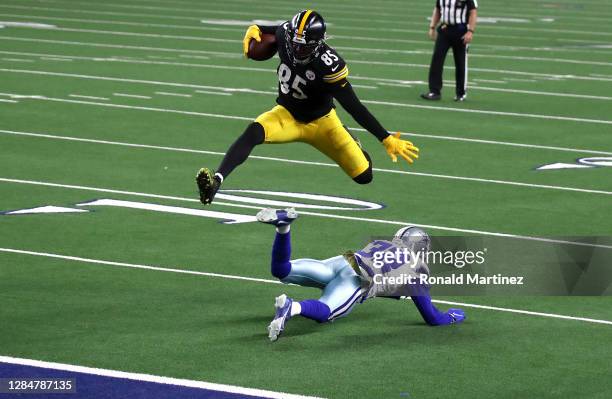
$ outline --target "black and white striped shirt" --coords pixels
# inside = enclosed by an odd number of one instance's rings
[[[441,23],[449,25],[464,25],[468,23],[468,19],[469,11],[478,7],[477,0],[436,0],[436,7],[439,9],[441,17]]]

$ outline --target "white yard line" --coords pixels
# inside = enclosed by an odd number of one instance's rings
[[[9,99],[0,99],[0,102],[7,103],[18,103],[18,101]]]
[[[238,280],[261,283],[276,284],[283,284],[277,280],[265,279],[235,275],[203,272],[183,269],[119,262],[79,257],[9,248],[0,248],[0,252],[52,258],[84,263],[94,264],[117,267],[129,268],[153,271],[173,273]],[[519,309],[506,308],[441,300],[432,300],[436,303],[490,310],[514,313],[540,317],[561,319],[608,325],[612,325],[612,321],[606,320],[580,317],[557,314],[537,312]],[[3,357],[0,357],[1,362]]]
[[[172,93],[168,92],[156,91],[155,94],[166,96],[185,97],[190,98],[193,96],[190,94]]]
[[[87,95],[69,94],[69,97],[78,98],[88,99],[93,100],[99,100],[108,101],[109,99],[110,98],[91,96]]]
[[[556,239],[487,231],[461,228],[417,223],[410,221],[400,221],[381,219],[358,217],[307,211],[301,211],[300,214],[333,219],[401,226],[411,225],[428,229],[463,233],[517,239],[540,242],[571,245],[592,248],[612,249],[612,245],[594,244]],[[152,198],[194,203],[199,203],[199,199],[146,193],[111,189],[95,187],[62,184],[50,182],[26,180],[0,177],[1,182],[58,188],[65,189],[117,194],[148,198]],[[215,206],[225,206],[253,210],[260,210],[262,206],[248,205],[219,201],[215,201]]]
[[[2,58],[3,61],[18,62],[26,62],[31,63],[36,61],[29,59],[11,58]]]
[[[529,183],[476,178],[472,177],[454,176],[391,169],[376,168],[372,169],[377,172],[403,174],[446,179],[498,184],[545,189],[549,189],[558,190],[598,194],[612,195],[612,192],[606,191],[585,189],[561,186],[542,185]],[[139,148],[144,148],[170,151],[194,153],[222,156],[226,154],[220,152],[173,147],[163,146],[159,146],[92,139],[27,132],[22,132],[7,130],[0,130],[0,134],[7,134],[20,136],[44,138],[60,140],[83,142]],[[283,158],[269,157],[251,155],[250,158],[255,159],[298,164],[315,166],[338,167],[336,164],[332,163],[305,161]]]
[[[74,60],[70,58],[51,57],[40,57],[41,60],[54,61],[68,62],[72,62]]]
[[[492,83],[501,84],[505,84],[509,83],[507,81],[499,80],[480,79],[479,79],[477,78],[472,80],[475,82],[479,82]]]
[[[369,100],[362,100],[363,103],[381,105],[421,109],[442,110],[452,112],[468,113],[537,119],[567,121],[598,124],[612,124],[612,121],[608,120],[595,119],[571,117],[554,115],[529,114],[525,113],[495,111],[439,106],[424,105],[381,101]],[[210,86],[169,82],[152,81],[136,79],[116,78],[99,76],[63,73],[44,71],[16,69],[0,68],[0,72],[18,73],[51,76],[58,76],[85,79],[128,82],[133,83],[143,83],[157,85],[198,88],[202,89],[219,88]],[[230,68],[222,66],[206,66],[221,69],[247,69],[255,71],[262,71],[269,72],[272,70],[238,67],[234,68]],[[369,80],[388,80],[388,79],[366,78]],[[367,79],[362,77],[360,79]]]
[[[322,399],[312,396],[308,396],[251,388],[193,380],[181,379],[169,377],[138,373],[127,372],[115,370],[96,368],[67,364],[4,356],[0,356],[0,363],[3,363],[73,372],[99,376],[154,383],[209,390],[249,396],[276,399]]]
[[[153,97],[142,95],[138,95],[122,93],[113,93],[114,96],[121,97],[131,98],[146,99],[150,99]]]
[[[577,155],[584,154],[588,154],[612,156],[612,151],[607,151],[579,148],[563,147],[511,142],[482,139],[458,137],[452,136],[427,134],[412,132],[406,132],[401,135],[443,140],[446,140],[493,145],[499,145],[524,148],[537,149],[577,153]],[[218,114],[212,114],[194,113],[197,115],[207,116],[230,119],[235,119],[248,121],[252,121],[253,117],[246,117],[234,115]],[[0,96],[6,96],[12,98],[28,98],[33,97],[40,100],[39,96],[22,96],[14,94],[0,92]],[[161,111],[194,114],[193,112],[155,108],[147,108],[145,110]],[[7,133],[29,135],[39,135],[36,133],[22,132],[18,132],[7,130],[0,130],[2,132]],[[149,98],[151,97],[117,93],[113,94],[117,96],[141,98]],[[362,128],[350,127],[350,130],[366,132],[366,130]],[[42,134],[40,137],[52,137],[57,138],[61,136],[55,136]],[[242,92],[242,89],[237,89],[225,88],[229,90]],[[128,108],[142,109],[142,107],[124,106]],[[79,138],[67,138],[77,140]],[[195,92],[206,92],[197,90]],[[117,143],[127,145],[127,143]],[[116,105],[122,107],[122,105]],[[97,105],[97,103],[92,104]]]
[[[201,90],[195,90],[196,93],[208,94],[217,95],[231,96],[234,94],[227,92],[220,92]]]
[[[98,57],[71,56],[52,54],[31,53],[27,52],[0,51],[0,54],[7,54],[36,56],[67,57],[86,60],[130,63],[160,65],[169,65],[193,67],[212,67],[205,64],[199,64],[175,62],[158,62],[139,59],[102,58]],[[612,97],[581,94],[537,91],[533,90],[523,90],[493,87],[487,87],[472,85],[470,89],[479,89],[498,92],[540,95],[570,98],[580,98],[598,100],[612,100]],[[423,85],[427,83],[423,81],[408,81],[358,76],[351,79],[354,80],[374,80],[377,84],[382,85],[398,87],[412,87],[412,84],[418,84]],[[474,81],[502,83],[508,83],[505,81],[535,82],[535,80],[525,79],[504,78],[506,81],[479,79],[475,79]],[[366,85],[354,84],[353,86],[359,88],[375,89],[377,87]],[[612,80],[612,76],[598,75],[590,74],[594,76],[602,77]],[[398,66],[404,65],[402,63],[386,63]],[[261,72],[262,70],[258,68],[254,71]],[[454,85],[454,81],[449,81],[449,84]],[[405,64],[414,66],[417,64]],[[274,71],[272,69],[263,71]],[[181,55],[178,57],[185,57]]]

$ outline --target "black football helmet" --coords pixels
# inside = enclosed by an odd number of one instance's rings
[[[312,10],[303,10],[298,13],[290,20],[286,31],[287,51],[295,63],[306,64],[311,61],[325,40],[326,26],[323,16]]]

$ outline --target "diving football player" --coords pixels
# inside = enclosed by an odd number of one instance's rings
[[[410,296],[427,325],[436,326],[460,323],[466,318],[462,309],[450,309],[446,312],[441,312],[432,304],[428,286],[418,284],[414,285],[391,283],[392,279],[382,277],[390,277],[409,276],[415,276],[414,282],[419,281],[418,276],[422,274],[429,275],[429,269],[423,261],[396,264],[392,262],[376,270],[375,259],[384,259],[384,256],[376,257],[375,252],[395,253],[396,249],[406,248],[415,253],[430,250],[430,237],[422,230],[413,226],[407,226],[397,231],[392,240],[374,240],[361,250],[347,253],[324,260],[304,259],[290,260],[291,250],[290,224],[299,216],[293,208],[279,210],[268,208],[260,211],[257,215],[258,221],[276,226],[276,234],[272,249],[271,266],[271,274],[284,283],[318,288],[322,290],[322,296],[318,299],[311,299],[296,301],[284,294],[277,297],[275,301],[275,315],[268,327],[269,339],[275,342],[284,330],[288,320],[297,315],[323,323],[348,315],[356,304],[375,297],[396,298],[403,296]],[[373,275],[378,275],[380,279],[376,280]]]
[[[311,10],[304,10],[295,15],[292,19],[278,26],[251,25],[244,36],[243,49],[246,56],[251,40],[261,41],[262,33],[274,34],[280,61],[277,69],[278,81],[278,96],[274,107],[256,118],[230,147],[216,171],[204,167],[199,171],[196,178],[202,204],[210,204],[222,183],[234,169],[246,160],[255,146],[264,143],[279,143],[302,142],[308,143],[336,162],[351,179],[360,184],[366,184],[372,181],[372,163],[369,155],[341,122],[335,111],[334,98],[353,117],[356,122],[372,134],[382,143],[395,163],[399,155],[411,164],[418,156],[418,149],[411,142],[400,139],[400,133],[390,134],[358,99],[348,79],[350,69],[337,52],[325,42],[326,25],[321,15]]]

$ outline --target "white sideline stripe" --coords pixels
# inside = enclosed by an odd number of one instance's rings
[[[121,267],[141,269],[168,272],[213,277],[220,277],[228,279],[232,279],[250,281],[270,283],[278,284],[282,284],[280,281],[232,275],[204,272],[155,266],[101,260],[48,253],[20,250],[9,248],[0,248],[0,252],[14,253],[19,254],[39,256],[88,263],[98,264]]]
[[[437,106],[432,106],[371,100],[362,100],[362,103],[371,104],[434,110],[442,110],[454,112],[472,113],[516,117],[532,118],[550,120],[559,120],[588,123],[605,124],[612,124],[612,121],[605,120],[549,115],[519,113],[487,110],[482,110]],[[58,76],[87,79],[149,84],[181,87],[204,88],[212,88],[209,86],[169,82],[151,81],[135,79],[117,78],[89,75],[73,74],[43,71],[12,69],[0,68],[0,72],[19,73],[41,75]],[[255,68],[231,67],[214,66],[215,68],[226,69],[246,69],[256,71],[271,72],[267,69]],[[389,79],[360,77],[362,79],[380,81],[393,81]],[[120,63],[124,60],[116,60]],[[144,64],[150,61],[143,61]],[[52,98],[44,98],[50,100]]]
[[[84,42],[59,40],[43,39],[34,38],[14,37],[0,36],[0,40],[8,40],[41,43],[64,44],[91,47],[116,48],[125,49],[144,50],[148,50],[164,52],[172,52],[194,54],[219,54],[219,52],[212,51],[180,49],[166,48],[142,46],[126,45],[102,43]],[[240,54],[239,57],[243,57]]]
[[[97,19],[63,18],[59,17],[39,16],[1,13],[1,16],[24,18],[32,18],[46,20],[54,20],[80,22],[110,25],[118,25],[137,26],[167,28],[175,29],[200,30],[235,31],[235,29],[215,26],[176,25],[149,23],[142,23],[131,21],[101,20]],[[528,60],[562,62],[592,65],[609,65],[612,63],[567,59],[536,57],[490,55],[489,55],[478,54],[473,56],[496,58],[500,58],[523,60]],[[612,35],[612,33],[604,32],[571,31],[552,29],[524,29],[506,26],[501,28],[513,30],[513,29],[554,32],[585,34],[596,35]],[[379,31],[379,29],[359,26],[336,26],[334,30],[346,30]],[[421,33],[421,30],[398,29],[384,29],[384,31],[406,33]],[[522,36],[497,35],[485,33],[479,33],[484,37],[523,38]],[[252,21],[240,21],[244,26],[248,26]],[[376,38],[384,42],[386,38]],[[430,51],[422,50],[423,54]]]
[[[481,309],[492,310],[529,315],[562,319],[569,320],[581,321],[593,323],[612,325],[612,321],[588,318],[571,316],[557,314],[538,312],[498,307],[483,305],[471,304],[458,302],[454,302],[442,300],[432,300],[432,302],[443,304],[454,305],[474,308]]]
[[[29,62],[31,63],[36,61],[29,59],[11,58],[5,58],[7,57],[1,59],[5,61],[16,62]]]
[[[110,261],[70,256],[48,253],[14,249],[10,248],[0,248],[0,252],[12,253],[26,255],[54,258],[86,263],[100,264],[104,265],[147,270],[212,277],[225,278],[235,280],[241,280],[273,284],[283,284],[277,280],[265,279],[223,274],[202,272],[196,271],[161,267]],[[595,323],[612,325],[612,321],[586,318],[547,313],[536,312],[524,310],[463,303],[440,300],[431,300],[438,303],[485,309],[502,311],[537,316],[588,322]]]
[[[601,124],[612,124],[612,121],[608,120],[604,120],[583,118],[571,117],[552,115],[532,114],[486,110],[481,110],[460,108],[436,106],[430,106],[383,101],[369,100],[362,100],[363,103],[371,104],[392,106],[423,109],[442,110],[455,112],[472,113],[505,116],[552,120],[556,120],[577,122]]]
[[[123,45],[115,45],[99,43],[95,43],[68,41],[22,38],[11,37],[0,37],[0,39],[7,40],[14,40],[55,43],[79,45],[97,47],[122,48],[174,52],[199,53],[211,54],[227,56],[234,56],[234,53],[220,52],[214,52],[198,50],[189,50]],[[611,81],[612,79],[601,77],[586,76],[564,75],[556,75],[515,71],[503,71],[495,69],[474,69],[479,71],[495,73],[501,73],[533,76],[537,76],[554,79],[567,78],[593,80]],[[138,60],[114,59],[113,61],[130,63],[147,63],[159,65],[173,65],[197,67],[208,68],[219,68],[219,66],[202,64],[190,64],[174,62],[161,62]],[[427,68],[430,66],[423,64],[404,63],[398,62],[368,61],[353,60],[350,63],[357,63],[394,66]],[[270,70],[257,68],[229,67],[229,69],[263,71],[270,72]],[[378,80],[375,78],[353,76],[352,79],[371,80]],[[81,59],[104,60],[96,57],[79,57],[75,56],[74,59]],[[29,54],[18,52],[9,52],[7,51],[2,53],[19,54]],[[394,82],[402,82],[401,80],[383,79],[384,80]],[[350,51],[352,48],[339,47],[338,48]]]
[[[75,12],[90,14],[112,15],[161,18],[160,14],[145,14],[131,13],[127,14],[123,13],[104,11],[64,9],[36,7],[12,6],[6,5],[2,7],[32,10],[45,10]],[[604,35],[610,35],[606,32],[572,31],[553,29],[537,29],[521,28],[505,26],[498,26],[488,25],[487,29],[501,28],[507,30],[549,31],[553,32]],[[72,18],[68,18],[38,17],[40,19],[45,19],[68,20],[83,22],[94,22],[103,23],[107,21],[93,20],[87,20]],[[162,17],[178,20],[193,20],[198,18],[173,15],[165,15]],[[366,30],[375,30],[371,28],[366,28],[359,26],[341,26],[337,29]],[[388,28],[387,31],[409,33],[418,33],[418,30],[398,29]],[[493,35],[484,33],[483,37],[521,38],[521,36]],[[352,18],[342,18],[338,21],[354,21],[360,23],[367,20],[362,19]],[[227,11],[211,10],[207,12],[221,14],[230,14]],[[6,16],[29,17],[36,17],[38,16],[26,16],[11,14],[1,14]],[[166,27],[174,27],[171,25],[151,24],[151,26]],[[228,28],[208,27],[209,28],[220,30],[232,30]],[[123,24],[120,22],[112,21],[108,21],[109,24]],[[383,13],[373,13],[373,15],[390,15]],[[249,21],[240,21],[246,26]],[[384,23],[389,21],[378,20],[378,22]],[[245,13],[237,13],[249,16],[252,15]],[[130,25],[129,21],[123,25]],[[419,43],[426,43],[422,39]],[[141,9],[143,7],[130,7]],[[231,14],[236,15],[235,10]],[[414,25],[415,21],[409,22]],[[538,38],[532,38],[533,41]],[[277,6],[274,10],[278,10]],[[183,11],[183,9],[176,9]]]
[[[121,97],[131,98],[146,99],[150,99],[153,97],[141,95],[137,95],[121,93],[113,93],[114,96]]]
[[[460,176],[447,175],[389,169],[379,168],[373,168],[374,171],[389,173],[403,174],[446,179],[478,182],[536,188],[548,189],[597,194],[612,195],[612,191],[607,191],[560,186],[556,186],[490,179]],[[7,130],[0,130],[0,133],[37,137],[94,143],[124,146],[128,147],[145,148],[215,155],[224,156],[223,152],[190,149],[173,147],[138,144],[81,138],[43,134],[11,131]],[[257,156],[250,156],[250,158],[280,162],[331,167],[338,167],[338,164],[320,162],[296,160],[284,158]]]
[[[188,94],[174,93],[157,91],[156,90],[155,94],[167,96],[186,97],[192,97],[192,95]]]
[[[439,135],[435,135],[411,132],[408,132],[401,135],[444,140],[471,142],[485,144],[511,146],[525,148],[540,149],[569,152],[585,153],[599,155],[612,155],[612,152],[607,151],[551,146],[509,142],[481,139],[467,138]],[[213,114],[214,117],[233,119],[246,120],[250,121],[254,118],[236,116],[236,115]],[[119,93],[112,93],[117,96],[149,99],[152,97]],[[253,92],[254,90],[249,89],[219,88],[231,92]],[[58,136],[42,134],[40,137],[58,138],[79,140],[79,138]],[[7,130],[0,130],[5,133],[21,134],[26,135],[37,135],[36,133],[24,132],[19,132]],[[186,112],[188,111],[172,110],[157,108],[153,108],[149,110],[168,112]],[[0,96],[5,95],[15,99],[21,96],[8,93],[0,93]],[[366,130],[362,128],[351,127],[350,130],[361,131],[365,132]],[[133,145],[126,143],[114,143],[110,142],[111,144],[128,145]],[[209,93],[206,91],[200,90],[196,90],[196,92]],[[180,150],[175,148],[167,147],[167,149]],[[217,94],[231,94],[229,93],[214,93]],[[35,99],[41,99],[37,95]],[[134,106],[124,106],[130,108]],[[29,97],[20,97],[24,99]],[[210,114],[206,114],[205,116],[210,116]],[[134,107],[139,109],[142,107]]]
[[[9,103],[17,103],[18,101],[7,99],[0,99],[0,102]]]
[[[74,60],[71,58],[51,57],[47,57],[43,56],[39,58],[42,60],[55,61],[69,62],[71,62]]]
[[[560,79],[595,80],[596,81],[612,81],[612,79],[592,76],[568,75],[551,74],[534,72],[529,72],[513,70],[507,70],[484,68],[474,68],[475,71],[508,75],[509,74],[515,75],[532,76],[547,78]],[[151,37],[179,38],[193,40],[200,40],[218,42],[224,42],[235,43],[240,41],[238,40],[222,39],[191,36],[162,35],[141,33],[105,31],[86,29],[77,29],[59,28],[53,30],[63,30],[81,32],[100,33],[112,35],[153,36]],[[423,64],[377,61],[366,61],[352,60],[351,63],[356,64],[381,65],[389,65],[419,68],[429,68],[429,65]],[[402,50],[398,50],[371,48],[359,48],[340,46],[335,47],[340,50],[363,52],[372,52],[405,53],[408,51]],[[2,38],[6,40],[13,40],[48,41],[41,39],[18,38],[8,36]],[[164,49],[164,51],[173,51],[180,52],[187,50],[169,49]],[[228,67],[228,69],[238,69],[238,67]],[[190,52],[197,52],[194,49]],[[92,45],[100,45],[96,43]],[[412,51],[407,52],[412,54]],[[84,45],[91,45],[86,43]]]
[[[560,151],[585,153],[601,155],[612,155],[612,152],[575,148],[571,148],[520,143],[516,143],[481,139],[465,138],[449,136],[432,135],[411,132],[402,134],[412,136],[425,137],[435,139],[451,140],[458,141],[473,142],[486,144],[511,146],[527,148],[533,148]],[[242,88],[214,87],[216,89],[231,92],[257,93],[270,94],[275,94],[275,92],[268,92]],[[252,118],[242,117],[229,115],[217,114],[216,117],[223,118],[234,119],[238,118],[242,120],[252,120]],[[119,93],[113,93],[117,96],[140,98],[150,99],[152,97],[125,94]],[[176,111],[164,109],[155,108],[151,110],[158,110],[164,112],[182,112],[177,110]],[[365,131],[365,129],[352,127],[351,130],[360,131]],[[6,95],[12,97],[17,95],[6,93],[0,93],[0,95]],[[196,90],[195,92],[210,93],[204,90]],[[154,83],[165,84],[162,82],[149,82]],[[222,95],[224,93],[213,93]],[[36,99],[41,99],[37,95]],[[94,103],[86,103],[89,104],[96,104]]]
[[[146,14],[132,13],[89,10],[82,10],[38,7],[16,6],[4,5],[0,7],[33,10],[38,10],[63,11],[76,13],[112,15],[161,18],[183,20],[198,20],[199,18],[172,15],[166,14],[162,15],[158,14]],[[142,6],[111,4],[105,3],[104,6],[114,7],[144,9],[154,10],[181,11],[186,11],[185,9],[167,8],[160,7]],[[333,20],[337,21],[367,22],[377,22],[383,24],[388,24],[388,20],[381,19],[349,18],[340,17]],[[234,16],[238,15],[253,16],[249,13],[233,11],[219,10],[212,10],[209,8],[205,12],[215,14],[222,14]],[[518,49],[534,49],[531,47],[523,47],[502,45],[496,47]],[[482,44],[485,47],[495,47],[495,45]],[[413,43],[422,43],[423,41],[412,40]],[[591,18],[589,19],[605,20],[605,18]],[[73,3],[76,4],[83,4],[90,5],[89,3]],[[563,39],[566,41],[576,41],[571,39]],[[201,12],[200,8],[192,11]],[[411,24],[416,24],[416,21],[410,21]],[[607,43],[605,42],[594,42],[597,43]]]
[[[0,363],[12,364],[26,366],[43,368],[115,378],[178,386],[211,390],[216,391],[274,399],[322,399],[317,397],[292,394],[252,388],[248,388],[237,386],[200,381],[137,373],[67,364],[4,356],[0,356]]]
[[[525,236],[513,234],[451,227],[417,223],[409,221],[399,221],[339,215],[306,211],[301,211],[300,214],[335,219],[386,224],[403,226],[410,225],[437,230],[457,232],[472,234],[518,239],[541,242],[564,244],[594,248],[612,249],[612,245],[594,244],[562,240],[530,236]],[[41,186],[61,188],[126,195],[130,195],[148,198],[165,199],[186,202],[199,203],[199,199],[164,195],[144,193],[120,190],[74,185],[70,185],[47,182],[5,178],[0,177],[0,182],[36,185]],[[215,205],[227,206],[248,209],[260,210],[261,206],[230,203],[219,201],[215,201]]]
[[[491,87],[475,86],[471,86],[469,90],[480,90],[512,93],[540,95],[561,97],[568,98],[579,98],[599,100],[612,100],[612,97],[606,96],[587,95],[579,94],[568,93],[546,92],[529,90],[511,89]],[[486,80],[478,80],[483,82]]]
[[[604,151],[573,148],[541,145],[520,143],[508,142],[491,140],[468,138],[449,136],[435,135],[410,132],[400,134],[410,137],[414,136],[435,139],[456,141],[471,142],[485,144],[511,146],[516,147],[549,150],[567,152],[586,153],[600,155],[608,155],[612,156],[612,152]],[[350,128],[350,130],[354,130],[365,131],[365,129],[357,128]]]
[[[232,93],[224,92],[220,92],[201,90],[196,90],[195,92],[197,93],[208,94],[219,95],[230,96],[234,95]]]
[[[70,94],[69,93],[69,97],[78,98],[88,99],[97,100],[102,100],[107,101],[110,99],[108,98],[100,97],[84,95]]]

